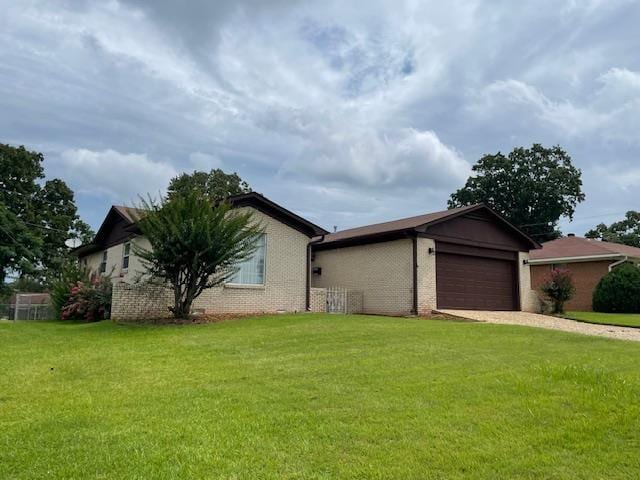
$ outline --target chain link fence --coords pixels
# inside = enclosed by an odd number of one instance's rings
[[[18,304],[0,304],[0,319],[9,320],[50,320],[55,319],[53,307],[49,304],[26,304],[22,305]]]

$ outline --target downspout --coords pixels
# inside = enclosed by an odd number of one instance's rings
[[[310,293],[311,263],[311,253],[312,245],[322,242],[326,236],[323,233],[318,240],[310,241],[307,246],[306,259],[306,281],[305,304],[305,310],[310,312]]]
[[[628,256],[624,256],[622,259],[613,263],[608,266],[608,271],[611,272],[615,267],[628,261]]]
[[[418,312],[418,263],[417,259],[418,255],[417,240],[417,235],[412,237],[412,271],[413,290],[412,301],[412,314],[417,316]]]

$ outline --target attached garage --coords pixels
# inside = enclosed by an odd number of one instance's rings
[[[519,310],[518,288],[519,282],[517,272],[517,255],[507,252],[459,246],[436,242],[436,277],[437,309],[504,310]]]
[[[310,268],[312,286],[322,288],[338,286],[363,293],[363,312],[400,315],[428,315],[434,310],[446,309],[489,310],[535,310],[537,299],[530,287],[530,274],[527,262],[529,250],[539,248],[539,244],[485,205],[474,205],[331,233],[313,242]]]

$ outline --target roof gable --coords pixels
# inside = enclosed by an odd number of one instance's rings
[[[418,235],[434,238],[438,236],[442,238],[448,237],[449,241],[468,242],[482,242],[483,238],[476,237],[479,232],[467,231],[474,228],[468,220],[494,225],[482,231],[485,243],[490,244],[494,247],[502,245],[506,248],[517,249],[525,252],[531,248],[539,248],[539,244],[533,240],[483,203],[391,221],[345,230],[326,235],[322,241],[316,244],[318,249],[335,248],[352,245],[377,242]],[[498,244],[495,238],[488,238],[491,233],[498,237]]]

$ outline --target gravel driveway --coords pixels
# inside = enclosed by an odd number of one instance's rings
[[[640,329],[623,327],[591,324],[587,323],[544,315],[524,312],[485,311],[453,310],[438,310],[446,314],[458,317],[484,322],[499,324],[519,325],[551,329],[597,336],[601,336],[626,340],[640,341]]]

